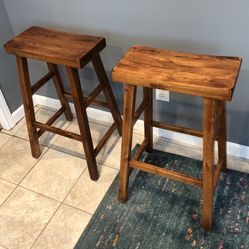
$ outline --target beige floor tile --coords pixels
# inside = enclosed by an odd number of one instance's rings
[[[8,143],[6,142],[12,137],[3,133],[0,133],[0,149],[4,144]]]
[[[0,153],[0,177],[7,180],[12,182],[18,184],[22,179],[34,165],[37,161],[37,159],[33,158],[30,151],[30,147],[29,142],[22,139],[15,137],[13,137],[1,148]],[[41,149],[43,153],[48,149],[46,148],[41,146]]]
[[[54,213],[58,207],[60,203],[40,195],[24,189],[19,187],[14,192],[5,203],[1,206],[0,211],[0,244],[8,248],[15,249],[25,249],[30,248]]]
[[[98,206],[104,195],[108,189],[115,178],[118,172],[116,169],[113,169],[108,167],[102,166],[100,172],[100,176],[98,180],[99,181],[91,181],[87,169],[82,175],[79,180],[65,200],[65,203],[80,209],[89,213],[93,214]]]
[[[4,180],[0,179],[0,207],[2,204],[15,188],[16,186],[17,185],[8,182]]]
[[[116,130],[106,144],[99,153],[97,157],[97,162],[119,169],[120,165],[121,138]],[[52,148],[83,158],[85,158],[82,143],[65,137],[59,137],[55,142],[52,147]],[[108,126],[97,123],[90,122],[90,127],[92,135],[93,141],[94,146],[98,145],[97,144],[108,129]],[[75,120],[66,128],[72,132],[78,133],[79,131],[78,127],[77,120]],[[134,133],[133,140],[133,147],[137,143],[142,143],[143,139],[142,135]]]
[[[120,163],[121,147],[122,139],[120,138],[113,148],[111,148],[108,152],[108,147],[106,151],[104,147],[103,150],[100,155],[100,156],[97,157],[98,162],[99,162],[105,165],[118,169],[120,169]],[[132,149],[136,144],[141,144],[143,141],[143,136],[140,134],[133,133]],[[103,157],[102,155],[103,153]]]
[[[15,135],[19,129],[23,127],[25,125],[26,125],[25,121],[25,117],[23,118],[10,130],[4,130],[3,128],[3,132],[10,135]],[[35,107],[35,112],[37,113],[39,111],[39,107]]]
[[[76,209],[63,204],[56,213],[44,231],[38,239],[32,248],[33,249],[70,249],[74,248],[74,247],[83,231],[90,220],[91,219],[91,215]]]
[[[37,121],[41,122],[42,123],[46,123],[46,121],[56,112],[54,111],[43,108],[41,108],[37,111],[36,115]],[[40,138],[39,140],[40,144],[46,145],[47,146],[51,146],[56,139],[58,135],[53,134],[55,133],[45,132]],[[64,115],[61,115],[53,125],[59,128],[64,129],[71,123],[65,119]],[[15,134],[15,135],[24,139],[29,139],[28,136],[26,123],[24,123],[24,124]]]
[[[63,201],[66,196],[69,192],[75,183],[86,167],[86,161],[77,157],[72,156],[55,150],[50,149],[44,156],[36,165],[21,183],[21,185],[32,190],[40,193],[60,201]]]
[[[64,137],[60,136],[54,143],[52,147],[52,148],[83,158],[85,159],[83,146],[81,142]],[[110,127],[96,123],[90,122],[90,129],[92,137],[94,147],[95,147],[108,129]],[[118,140],[118,133],[115,131],[111,137],[109,138],[108,142],[102,150],[107,152],[111,150],[114,147]],[[67,128],[67,130],[75,133],[79,134],[79,130],[77,120],[75,119]],[[100,153],[98,157],[101,157]],[[102,156],[103,156],[103,152],[102,151]]]

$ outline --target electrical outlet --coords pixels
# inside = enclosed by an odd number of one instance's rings
[[[158,100],[165,101],[169,102],[169,91],[166,90],[156,89],[156,99]]]

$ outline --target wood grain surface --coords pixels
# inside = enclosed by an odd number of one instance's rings
[[[95,36],[68,33],[40,27],[33,26],[6,43],[4,47],[7,52],[11,54],[17,55],[23,57],[31,58],[48,62],[55,64],[63,64],[63,65],[75,68],[81,68],[90,61],[93,54],[101,51],[106,45],[105,39],[101,37]]]
[[[233,92],[240,68],[242,60],[237,57],[214,56],[208,55],[202,55],[150,48],[136,45],[131,48],[113,69],[112,76],[114,81],[129,84],[135,84],[140,86],[165,89],[172,91],[199,96],[208,97],[215,99],[227,100],[231,100]]]

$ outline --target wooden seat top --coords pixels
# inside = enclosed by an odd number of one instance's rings
[[[94,53],[99,52],[106,46],[105,39],[97,36],[77,34],[65,32],[58,31],[41,27],[34,26],[29,28],[22,33],[18,35],[4,45],[5,49],[7,52],[18,56],[40,60],[56,64],[61,64],[70,67],[77,68],[81,68],[90,61],[91,57]]]
[[[182,93],[222,100],[231,100],[242,61],[241,58],[235,57],[215,56],[194,54],[144,47],[136,45],[130,48],[128,51],[115,67],[113,68],[112,75],[113,80],[117,82],[147,87],[157,88]]]

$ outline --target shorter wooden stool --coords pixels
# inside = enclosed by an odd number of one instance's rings
[[[124,110],[120,176],[119,199],[122,202],[126,202],[129,177],[132,168],[134,168],[182,182],[198,186],[203,189],[203,212],[202,223],[205,230],[211,230],[212,224],[212,215],[213,195],[219,178],[220,170],[225,171],[226,167],[226,111],[225,107],[226,101],[231,101],[241,63],[241,59],[236,57],[228,57],[201,55],[163,50],[137,46],[133,46],[114,68],[112,75],[114,81],[125,83]],[[153,145],[152,142],[152,127],[162,128],[197,136],[203,137],[203,166],[202,179],[197,178],[180,173],[158,167],[139,161],[140,156],[144,150],[151,150]],[[199,131],[188,128],[180,127],[161,123],[153,120],[152,109],[153,88],[158,88],[180,93],[204,97],[203,131]],[[133,127],[135,123],[144,110],[144,121],[145,139],[135,154],[131,159],[131,150]],[[137,86],[143,86],[143,101],[135,112],[136,90]],[[218,142],[218,164],[214,172],[214,143],[216,139]]]
[[[82,142],[84,149],[90,176],[93,181],[99,178],[96,161],[96,156],[117,127],[120,134],[122,122],[120,113],[113,95],[110,84],[102,63],[99,52],[106,47],[105,39],[101,37],[62,32],[40,27],[31,27],[5,44],[5,50],[16,57],[23,102],[32,154],[37,159],[41,154],[38,138],[46,131],[51,132],[77,140]],[[62,107],[44,124],[36,121],[33,102],[32,95],[46,83],[51,79],[53,79],[54,84]],[[105,107],[110,108],[114,122],[95,148],[93,146],[86,109],[92,103]],[[78,70],[82,68],[91,61],[100,83],[87,98],[83,96]],[[81,134],[77,134],[57,128],[52,125],[60,115],[65,114],[67,120],[71,121],[73,117],[69,105],[68,99],[72,99],[75,107],[80,133]],[[31,87],[27,59],[29,58],[46,62],[48,67],[48,73]],[[56,65],[57,64],[65,65],[72,94],[65,92],[59,72]],[[94,99],[103,91],[107,102],[98,101]]]

